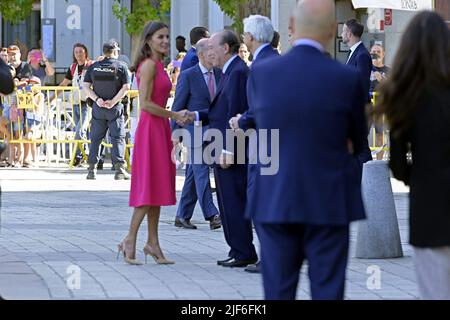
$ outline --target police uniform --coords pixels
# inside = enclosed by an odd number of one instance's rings
[[[124,166],[125,164],[124,156],[125,152],[125,137],[124,106],[121,101],[111,109],[100,108],[95,101],[92,106],[91,135],[90,133],[91,144],[88,163],[94,166],[99,162],[99,147],[109,128],[112,146],[112,161],[115,165]],[[130,84],[130,78],[127,68],[125,64],[113,58],[106,57],[104,60],[96,62],[90,66],[85,75],[84,82],[91,83],[93,90],[97,96],[105,101],[113,99],[125,84]]]

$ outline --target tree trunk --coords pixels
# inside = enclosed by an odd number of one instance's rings
[[[239,4],[238,19],[241,20],[249,16],[249,15],[256,14],[262,15],[271,18],[271,0],[249,0],[244,3]]]

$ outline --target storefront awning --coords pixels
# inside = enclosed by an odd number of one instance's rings
[[[352,3],[355,9],[362,8],[382,8],[389,9],[402,10],[415,11],[428,9],[429,10],[433,10],[433,0],[352,0]]]

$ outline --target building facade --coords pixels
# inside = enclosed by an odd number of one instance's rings
[[[0,45],[5,46],[18,43],[24,54],[32,47],[41,47],[60,74],[72,63],[72,49],[74,44],[80,42],[87,46],[91,58],[96,58],[102,54],[102,44],[110,38],[115,38],[121,44],[122,54],[131,57],[131,38],[126,32],[124,24],[114,16],[112,10],[113,0],[70,0],[66,1],[56,0],[42,0],[36,2],[30,17],[16,25],[12,25],[0,19]],[[132,0],[122,0],[123,5],[130,9]]]
[[[385,9],[354,9],[351,0],[336,0],[336,16],[339,28],[335,40],[327,49],[335,58],[341,61],[345,61],[348,49],[342,42],[340,32],[344,22],[351,18],[356,18],[366,26],[363,41],[368,48],[375,43],[381,43],[386,48],[386,64],[391,65],[404,30],[415,13],[414,11],[408,11],[394,10],[385,12]],[[213,0],[172,0],[171,27],[172,47],[176,46],[174,40],[177,35],[182,35],[189,39],[189,32],[192,27],[201,25],[208,27],[211,32],[218,32],[234,22],[224,14]],[[290,46],[288,42],[288,27],[289,19],[298,0],[270,0],[270,17],[275,28],[281,35],[281,46],[283,51],[289,50]],[[450,1],[446,0],[433,0],[434,8],[450,23]],[[388,18],[388,25],[384,24]]]

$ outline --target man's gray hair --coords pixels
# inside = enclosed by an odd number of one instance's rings
[[[253,37],[257,42],[264,43],[269,43],[273,40],[274,34],[274,28],[269,18],[259,15],[250,15],[249,17],[244,19],[244,32],[251,33]]]

